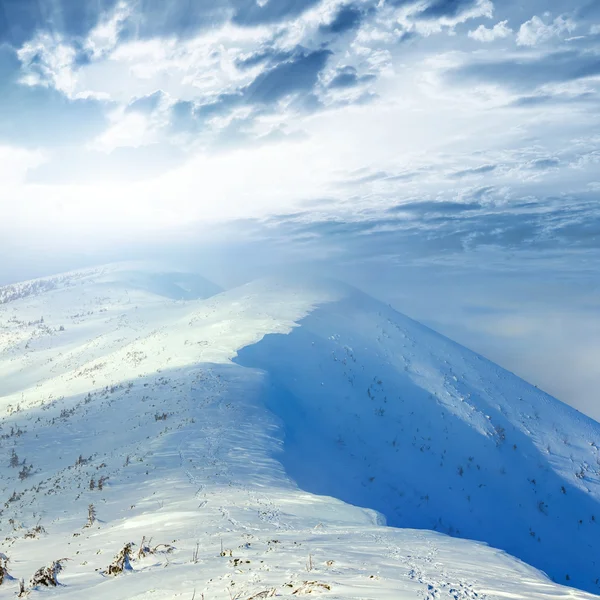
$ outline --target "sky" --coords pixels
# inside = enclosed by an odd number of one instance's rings
[[[227,284],[292,264],[339,275],[492,359],[594,417],[600,418],[600,213],[600,2],[596,0],[543,1],[439,0],[0,0],[0,283],[100,261],[133,256],[172,256],[200,267]]]

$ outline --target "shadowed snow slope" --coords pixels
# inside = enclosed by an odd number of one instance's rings
[[[486,541],[548,572],[557,581],[569,580],[593,590],[600,575],[598,536],[600,532],[598,469],[600,425],[499,367],[356,290],[347,290],[340,300],[325,304],[300,321],[299,326],[287,335],[268,335],[258,344],[241,349],[237,363],[266,370],[272,385],[268,406],[285,423],[286,439],[283,465],[301,487],[312,492],[334,496],[353,504],[374,508],[384,514],[390,526],[432,529],[453,535]]]
[[[94,599],[191,598],[260,598],[309,594],[341,599],[592,598],[589,594],[551,583],[540,572],[496,549],[445,534],[485,541],[541,568],[560,583],[596,591],[598,487],[597,460],[600,426],[487,361],[349,287],[325,282],[259,281],[215,295],[217,288],[194,274],[130,265],[104,267],[0,288],[0,552],[10,558],[0,597],[13,597],[20,577],[27,583],[36,569],[60,557],[70,558],[59,576],[61,597]],[[102,574],[127,542],[136,542],[129,572],[116,578]],[[174,547],[138,554],[143,536]],[[382,514],[392,526],[434,530],[438,532],[385,527]]]

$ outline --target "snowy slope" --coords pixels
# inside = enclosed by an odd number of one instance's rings
[[[70,598],[193,598],[254,598],[311,594],[331,598],[589,598],[589,594],[553,584],[538,571],[494,548],[443,533],[485,541],[547,571],[557,582],[595,590],[597,472],[598,425],[481,358],[352,289],[326,282],[261,281],[218,294],[215,286],[192,274],[128,265],[74,273],[0,289],[0,535],[0,552],[8,556],[11,579],[0,586],[0,597],[14,597],[19,577],[28,581],[36,569],[58,558],[69,558],[58,591],[31,591]],[[125,542],[136,542],[135,553],[143,536],[175,548],[132,560],[132,571],[114,578],[101,575]],[[393,526],[435,529],[439,532],[384,527],[384,517]],[[91,503],[97,518],[85,528]]]
[[[587,589],[596,589],[600,573],[599,536],[600,514],[600,425],[497,366],[356,290],[345,290],[338,301],[321,306],[304,319],[289,335],[268,336],[261,343],[240,350],[239,364],[265,369],[272,383],[269,407],[288,426],[283,465],[300,486],[315,493],[332,495],[354,504],[374,508],[385,515],[389,525],[430,529],[487,542],[539,567],[560,582],[570,581]]]

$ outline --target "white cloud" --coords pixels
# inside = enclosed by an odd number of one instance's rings
[[[191,100],[230,92],[251,82],[266,65],[260,64],[248,69],[239,69],[235,61],[242,55],[249,56],[273,45],[275,51],[290,51],[299,45],[309,49],[321,46],[319,26],[330,21],[345,2],[341,0],[324,0],[284,25],[271,24],[252,27],[241,27],[229,22],[201,32],[192,38],[180,39],[176,36],[119,42],[119,33],[128,19],[135,17],[133,5],[120,0],[114,9],[103,17],[82,42],[82,47],[91,61],[77,65],[78,51],[72,42],[49,34],[40,34],[21,48],[19,56],[23,64],[23,80],[30,85],[53,86],[71,98],[97,98],[127,104],[132,98],[147,95],[161,88],[175,100]],[[444,16],[434,19],[420,19],[419,15],[423,8],[420,2],[396,9],[380,2],[376,14],[364,22],[353,35],[355,41],[347,40],[343,64],[352,64],[354,58],[372,72],[393,74],[390,46],[408,34],[428,35],[446,30],[453,34],[455,26],[472,18],[492,16],[493,6],[491,0],[476,0],[470,8],[455,16]]]
[[[535,46],[547,42],[556,37],[563,37],[565,34],[570,33],[576,29],[576,23],[567,17],[561,16],[557,17],[553,22],[545,23],[539,16],[535,16],[528,21],[522,24],[517,35],[517,44],[524,46]]]
[[[61,36],[40,31],[35,37],[26,43],[17,51],[17,55],[22,65],[22,73],[21,82],[26,85],[35,86],[53,87],[69,96],[74,92],[76,85],[76,79],[73,68],[76,53],[72,46],[64,42]]]
[[[466,22],[471,19],[478,18],[492,18],[494,7],[491,0],[478,0],[472,7],[453,16],[441,16],[435,19],[420,19],[419,17],[424,6],[420,3],[412,4],[401,9],[398,21],[407,31],[415,31],[421,35],[426,36],[441,32],[445,29],[449,30],[449,33],[454,33],[454,28],[458,25]]]
[[[138,147],[155,142],[155,132],[150,125],[149,120],[146,116],[138,113],[134,113],[124,114],[122,110],[118,110],[112,116],[112,125],[89,145],[90,149],[97,150],[108,153],[119,147]]]
[[[485,42],[491,42],[497,39],[502,39],[510,36],[513,32],[511,28],[507,26],[507,20],[499,22],[491,28],[487,28],[483,25],[481,25],[476,29],[468,32],[468,36],[476,41]]]
[[[133,96],[148,95],[160,88],[175,99],[190,100],[199,96],[216,95],[247,83],[257,74],[252,69],[242,72],[235,67],[236,58],[245,53],[252,54],[268,42],[272,33],[268,28],[242,28],[228,24],[183,41],[173,38],[156,38],[145,40],[133,40],[121,44],[91,63],[80,68],[78,80],[78,90],[106,94],[116,102],[128,103]]]
[[[37,197],[51,198],[72,211],[72,222],[87,215],[78,203],[84,197],[94,228],[100,220],[96,210],[113,223],[126,205],[135,208],[130,226],[163,225],[166,212],[172,223],[181,224],[191,219],[250,215],[262,211],[290,210],[299,201],[331,191],[340,171],[362,168],[368,161],[394,172],[405,172],[408,165],[430,161],[432,168],[425,181],[389,180],[385,185],[406,187],[410,195],[448,193],[460,195],[465,184],[457,180],[452,191],[436,172],[462,169],[453,163],[445,170],[442,149],[449,157],[484,151],[486,147],[505,146],[509,155],[529,135],[540,135],[546,155],[556,155],[551,136],[552,119],[564,124],[566,114],[561,107],[546,108],[544,130],[537,129],[538,114],[532,111],[517,114],[505,109],[516,98],[510,90],[490,85],[454,86],[445,75],[453,67],[474,59],[457,41],[455,47],[440,53],[440,39],[433,38],[411,46],[394,43],[405,32],[430,33],[435,30],[454,31],[454,26],[472,16],[492,16],[492,3],[481,0],[468,12],[430,24],[419,24],[418,10],[411,5],[392,10],[389,6],[380,18],[368,20],[330,61],[329,69],[352,65],[361,73],[386,74],[377,81],[378,101],[366,107],[352,106],[303,115],[281,102],[275,111],[243,122],[247,114],[230,112],[213,119],[187,137],[176,138],[167,125],[172,104],[181,99],[208,102],[219,94],[241,87],[256,77],[265,64],[246,69],[237,68],[235,59],[266,50],[289,50],[289,40],[315,42],[310,33],[329,20],[333,11],[317,18],[315,11],[304,16],[304,30],[299,24],[293,33],[274,39],[278,26],[241,28],[228,23],[190,38],[159,38],[129,41],[115,45],[124,9],[119,9],[93,30],[84,46],[91,50],[91,63],[75,66],[74,50],[62,39],[42,33],[22,47],[19,55],[33,84],[54,85],[72,96],[102,93],[120,106],[110,114],[109,127],[86,148],[108,153],[114,150],[163,143],[185,147],[186,166],[177,161],[174,172],[153,173],[137,183],[107,182],[101,194],[96,184],[23,185],[23,201],[38,205]],[[520,28],[521,42],[544,39],[575,26],[566,19],[533,18]],[[234,148],[246,132],[255,137],[288,130],[305,130],[307,141],[288,141],[240,151]],[[513,34],[505,19],[488,28],[481,25],[467,35],[484,43]],[[157,109],[144,113],[124,109],[133,97],[149,95],[159,89],[165,93]],[[206,147],[222,129],[231,134],[232,145],[219,147],[218,157],[206,157]],[[360,203],[389,203],[377,186],[359,191]],[[495,60],[498,50],[494,45],[478,49],[478,57]],[[360,88],[337,91],[342,98],[360,95]],[[585,119],[583,112],[569,111],[569,123]],[[542,175],[528,171],[528,181],[537,184]],[[505,173],[499,169],[492,175],[499,180]],[[507,157],[497,157],[497,162],[510,162]]]
[[[122,1],[118,3],[110,17],[102,20],[90,31],[86,40],[85,48],[90,51],[93,58],[96,59],[111,51],[117,46],[119,34],[125,21],[130,16],[131,11],[127,4]]]

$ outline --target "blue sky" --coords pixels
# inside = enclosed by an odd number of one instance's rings
[[[522,373],[531,379],[570,359],[587,375],[589,357],[600,358],[600,346],[589,336],[596,335],[598,300],[595,269],[600,238],[600,5],[599,1],[385,0],[169,0],[0,0],[0,252],[5,258],[5,279],[18,273],[19,258],[31,266],[43,256],[105,256],[151,246],[198,248],[198,238],[213,240],[222,251],[227,239],[246,239],[252,257],[264,257],[266,247],[289,260],[310,257],[378,289],[381,296],[512,367],[519,354],[542,356],[537,367]],[[589,380],[583,392],[575,385],[559,387],[571,365],[545,385],[576,405],[583,393],[588,408],[599,380]],[[444,304],[422,300],[440,294],[424,285],[435,277],[444,282]],[[416,302],[398,290],[403,278],[412,281]],[[552,339],[539,340],[557,314],[561,320]],[[523,291],[534,277],[538,284],[536,293]],[[489,294],[476,290],[484,279]],[[518,300],[528,293],[532,304]]]

